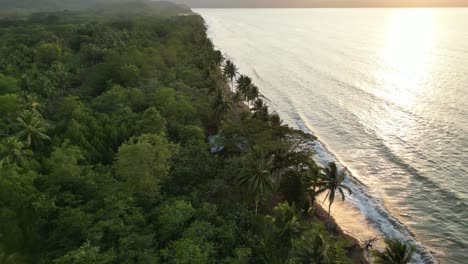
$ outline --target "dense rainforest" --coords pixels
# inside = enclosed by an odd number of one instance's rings
[[[131,12],[138,12],[139,14],[151,12],[151,14],[163,15],[171,15],[178,14],[182,12],[190,12],[189,8],[182,5],[178,5],[165,1],[160,1],[150,2],[147,0],[2,0],[0,3],[1,11],[6,12],[18,12],[22,13],[29,12],[67,10],[80,11],[86,11],[90,12],[98,10],[102,12],[111,10],[115,12],[118,11],[122,13]]]
[[[187,10],[174,4],[127,3],[125,12],[109,9],[90,12],[66,11],[1,16],[0,23],[0,263],[55,263],[59,264],[100,263],[352,263],[347,254],[350,241],[331,233],[315,215],[315,196],[322,192],[345,195],[339,181],[341,175],[334,164],[325,169],[318,168],[304,144],[315,138],[284,125],[278,115],[269,111],[257,89],[246,76],[240,76],[235,84],[236,68],[231,61],[223,62],[223,57],[207,37],[203,19],[197,15],[186,15]],[[228,85],[231,81],[237,92],[231,91]]]

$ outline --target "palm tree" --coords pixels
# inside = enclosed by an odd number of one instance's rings
[[[270,117],[269,114],[268,106],[266,105],[262,99],[258,98],[258,99],[254,101],[252,111],[253,109],[254,113],[252,117],[255,118],[265,121],[268,121]]]
[[[410,262],[415,251],[416,250],[414,246],[409,246],[397,240],[393,239],[385,239],[386,247],[385,252],[374,251],[373,254],[376,260],[375,263],[378,264],[406,264]]]
[[[284,138],[290,131],[290,128],[286,125],[283,124],[283,121],[277,113],[274,113],[270,115],[268,119],[270,126],[274,128],[274,132],[276,137],[280,138]]]
[[[23,92],[21,93],[22,99],[22,106],[26,109],[30,110],[34,112],[37,112],[36,108],[40,107],[40,105],[37,100],[37,98],[28,92]]]
[[[321,181],[325,176],[322,172],[320,168],[316,166],[314,166],[310,168],[305,172],[305,177],[304,182],[307,195],[309,199],[309,212],[313,209],[315,205],[316,197],[325,191],[326,191],[326,189],[322,187],[322,183]]]
[[[343,190],[347,190],[351,196],[352,192],[350,188],[342,184],[345,178],[346,170],[339,172],[335,163],[334,162],[330,162],[327,168],[324,169],[325,174],[323,175],[326,176],[322,178],[321,187],[328,192],[324,200],[324,201],[328,198],[329,203],[328,210],[328,219],[327,221],[330,225],[330,219],[331,207],[334,201],[336,192],[337,190],[341,195],[343,200],[345,200],[345,194]]]
[[[253,84],[251,84],[248,89],[247,94],[247,101],[250,108],[250,102],[253,101],[258,98],[259,94],[259,90],[257,86]]]
[[[218,67],[211,67],[209,70],[209,74],[211,78],[215,81],[213,85],[210,88],[208,92],[208,94],[211,94],[218,91],[219,90],[223,90],[225,86],[226,81],[225,77],[222,73],[221,69]]]
[[[25,150],[24,147],[25,147],[23,143],[16,137],[9,137],[7,138],[6,138],[3,144],[0,144],[0,169],[4,165],[14,164],[18,164],[19,165],[24,164],[24,161],[25,155],[30,154],[29,151]]]
[[[247,97],[248,91],[251,85],[252,85],[252,81],[251,78],[245,75],[240,75],[237,81],[237,86],[236,84],[237,91],[241,94],[243,99],[245,100]]]
[[[263,110],[263,108],[267,105],[265,105],[263,100],[259,98],[260,99],[258,99],[254,101],[252,110],[255,111],[259,111]]]
[[[274,181],[271,174],[272,169],[273,157],[268,157],[258,150],[254,150],[254,152],[246,156],[241,167],[238,179],[238,184],[242,187],[246,187],[247,191],[255,197],[255,216],[258,212],[258,206],[261,199],[266,196],[270,194],[274,191],[275,186]]]
[[[213,103],[212,104],[212,108],[214,111],[217,117],[218,123],[219,124],[223,119],[225,115],[231,108],[231,102],[227,99],[222,90],[218,90],[217,94]]]
[[[216,66],[220,66],[224,60],[224,56],[222,55],[221,51],[217,50],[214,53],[214,59]]]
[[[238,73],[238,69],[232,61],[228,60],[227,60],[224,67],[223,72],[227,79],[229,79],[231,82],[231,88],[234,89],[234,80],[236,77]]]
[[[45,134],[49,126],[48,124],[37,111],[26,110],[21,113],[17,119],[17,123],[16,125],[19,131],[17,133],[18,138],[25,140],[28,146],[33,146],[38,147],[42,142],[46,140],[50,140],[50,137]]]
[[[297,244],[294,250],[294,259],[298,261],[298,263],[316,264],[319,263],[333,263],[328,261],[329,260],[328,255],[327,249],[329,248],[324,238],[319,232],[314,232],[303,237]]]
[[[298,238],[307,227],[302,220],[302,211],[299,211],[294,204],[290,205],[286,202],[278,204],[273,210],[273,216],[266,216],[267,223],[271,226],[273,232],[271,237],[272,239],[270,246],[274,243],[279,243],[281,246],[278,248],[288,250],[281,255],[289,255],[290,249],[292,248],[294,239]]]

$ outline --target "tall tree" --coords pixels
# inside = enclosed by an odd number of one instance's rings
[[[46,134],[48,127],[49,129],[49,125],[36,110],[26,110],[21,113],[17,119],[17,123],[16,125],[18,130],[17,135],[19,138],[25,140],[28,146],[39,147],[43,141],[50,140],[50,137]]]
[[[246,100],[248,92],[252,83],[252,82],[251,78],[245,75],[240,75],[238,79],[237,78],[236,86],[237,90],[241,96],[243,100]]]
[[[328,204],[328,219],[327,221],[330,225],[330,219],[331,207],[334,201],[337,190],[341,195],[343,200],[345,200],[345,195],[344,190],[348,190],[350,196],[352,193],[351,189],[347,186],[342,184],[345,178],[346,170],[339,171],[335,162],[330,162],[327,168],[324,169],[325,175],[322,180],[321,187],[327,191],[327,196],[326,194],[325,201],[328,197],[329,206]]]
[[[7,137],[4,141],[0,146],[0,167],[12,164],[20,165],[24,165],[25,159],[26,156],[32,152],[25,150],[24,144],[16,137]]]
[[[248,89],[247,94],[247,99],[249,107],[250,107],[250,103],[259,97],[259,90],[257,86],[253,84],[251,84]]]
[[[273,210],[273,216],[267,216],[268,222],[272,225],[276,240],[283,244],[287,245],[286,248],[288,250],[292,248],[293,242],[295,238],[299,237],[302,232],[306,227],[302,222],[302,212],[298,210],[294,204],[290,206],[286,201],[277,205]]]
[[[253,118],[257,118],[264,121],[268,121],[270,117],[269,114],[268,106],[266,105],[262,99],[259,98],[254,101],[252,110],[254,111]]]
[[[222,90],[218,90],[217,94],[212,104],[212,108],[217,118],[218,124],[219,125],[221,121],[225,118],[226,113],[232,108],[231,103],[229,99],[227,99]]]
[[[271,172],[273,168],[273,157],[266,156],[263,152],[258,150],[254,150],[253,152],[246,156],[241,167],[239,175],[238,182],[241,187],[245,187],[250,194],[254,196],[255,204],[255,214],[258,215],[258,208],[260,200],[271,194],[275,188],[275,184]]]
[[[160,180],[168,174],[169,168],[168,160],[174,154],[174,147],[163,135],[151,134],[145,134],[136,138],[131,138],[128,142],[123,144],[119,149],[115,165],[115,169],[117,176],[127,183],[127,187],[131,190],[137,192],[154,192],[158,190]]]
[[[313,209],[315,205],[316,197],[328,189],[323,188],[321,180],[325,177],[320,168],[316,166],[309,168],[305,173],[305,187],[306,191],[309,201],[309,211],[313,210]]]
[[[375,257],[375,264],[406,264],[410,262],[415,251],[416,250],[414,246],[409,246],[397,240],[393,239],[385,239],[386,247],[384,252],[374,251],[373,254]]]
[[[234,87],[234,80],[236,77],[238,73],[238,69],[236,65],[230,60],[227,60],[224,67],[223,72],[223,73],[227,79],[229,79],[231,82],[231,88],[233,91]]]
[[[221,52],[222,51],[216,50],[214,53],[214,59],[216,66],[220,66],[223,62],[224,61],[224,57]]]

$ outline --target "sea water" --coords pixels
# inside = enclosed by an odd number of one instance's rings
[[[347,202],[332,206],[332,212],[347,212],[338,217],[351,234],[363,239],[374,234],[398,239],[417,246],[418,251],[414,259],[416,263],[468,263],[468,66],[468,9],[453,9],[195,9],[205,18],[213,44],[239,66],[239,71],[252,77],[272,110],[277,111],[288,124],[317,135],[320,140],[312,144],[317,153],[315,158],[324,165],[331,161],[338,161],[351,172],[345,183],[354,190]],[[357,221],[362,221],[365,228],[355,228]]]

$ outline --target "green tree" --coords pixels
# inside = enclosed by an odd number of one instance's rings
[[[218,124],[219,125],[221,121],[225,118],[226,113],[232,108],[230,100],[224,95],[223,91],[219,90],[212,104],[212,108],[214,111],[217,118]]]
[[[17,122],[16,126],[18,130],[17,135],[18,137],[26,142],[28,146],[39,147],[45,141],[51,140],[50,138],[46,133],[49,127],[50,127],[48,123],[42,117],[37,111],[25,110],[20,113],[18,119],[17,117]]]
[[[9,76],[6,76],[2,74],[0,74],[0,95],[19,92],[20,89],[18,80],[13,77]]]
[[[140,72],[137,66],[130,64],[125,64],[119,68],[118,73],[119,79],[122,84],[127,85],[134,85],[139,80]]]
[[[247,264],[251,263],[252,253],[252,249],[250,248],[236,248],[234,251],[234,258],[229,258],[226,260],[226,264]]]
[[[36,55],[39,62],[46,64],[50,64],[54,61],[58,60],[61,57],[62,53],[62,47],[60,44],[54,43],[44,43],[37,47],[36,51]]]
[[[252,82],[251,78],[245,75],[240,75],[238,79],[237,80],[237,86],[236,84],[237,92],[242,96],[240,97],[244,100],[246,100],[249,90],[252,84]]]
[[[225,63],[225,65],[223,71],[224,76],[231,81],[231,88],[234,89],[234,80],[236,77],[238,73],[238,70],[236,66],[231,60],[227,60]]]
[[[329,205],[328,206],[328,219],[327,221],[330,225],[331,207],[334,201],[337,190],[341,195],[342,199],[345,200],[345,194],[343,190],[347,190],[351,196],[352,192],[348,186],[342,184],[345,178],[346,170],[338,171],[336,163],[330,162],[328,166],[324,171],[326,176],[322,178],[321,184],[321,188],[326,189],[327,193],[325,200],[328,198]]]
[[[287,202],[283,202],[278,204],[273,210],[273,216],[267,216],[267,222],[272,226],[273,230],[274,237],[274,241],[280,242],[285,250],[285,255],[288,255],[289,250],[293,247],[293,241],[300,236],[306,227],[302,221],[302,212],[299,211],[294,204],[290,206]]]
[[[69,252],[62,257],[55,260],[54,261],[55,264],[87,264],[91,263],[96,264],[104,264],[113,263],[114,256],[108,254],[104,254],[100,252],[100,248],[96,246],[92,246],[88,240],[81,246],[77,249]]]
[[[6,94],[4,95],[0,95],[0,136],[7,136],[11,131],[13,121],[16,117],[16,111],[21,107],[20,98],[17,94]]]
[[[385,241],[386,247],[384,252],[376,251],[372,251],[375,258],[375,263],[380,264],[406,264],[410,262],[414,253],[416,249],[414,246],[409,246],[397,240],[393,239],[388,239],[388,237]]]
[[[156,134],[160,134],[164,132],[166,127],[166,122],[164,118],[160,113],[155,107],[151,107],[147,109],[146,109],[142,115],[141,119],[137,123],[137,127],[138,131],[144,134],[147,133]]]
[[[266,197],[272,194],[275,188],[275,184],[273,178],[271,174],[272,167],[273,157],[266,156],[263,152],[258,150],[254,150],[253,152],[248,155],[243,159],[239,173],[238,179],[238,183],[241,188],[245,188],[247,192],[254,197],[255,205],[255,215],[259,214],[258,213],[258,207],[261,200]]]
[[[65,89],[68,87],[69,83],[69,74],[65,67],[66,66],[59,62],[54,62],[51,67],[49,71],[46,74],[55,88],[56,88],[58,95],[62,97],[65,95]]]
[[[187,125],[182,129],[181,134],[181,141],[183,145],[204,145],[205,135],[204,131],[200,127],[192,125]]]
[[[250,108],[250,102],[252,102],[256,99],[258,98],[259,94],[259,90],[257,86],[253,84],[251,84],[248,89],[247,94],[247,101]]]
[[[182,239],[175,241],[171,244],[169,248],[163,251],[166,261],[166,263],[175,264],[203,264],[210,263],[210,259],[208,253],[203,251],[196,241],[186,238],[182,238]]]
[[[304,178],[305,190],[307,194],[309,202],[309,212],[315,208],[315,205],[316,199],[319,195],[327,190],[326,188],[322,188],[322,180],[325,176],[322,172],[322,170],[317,166],[311,166],[304,174]]]
[[[346,255],[346,250],[342,246],[341,242],[335,237],[328,236],[321,228],[313,227],[304,232],[299,240],[295,241],[292,257],[293,263],[315,264],[350,263]]]
[[[153,192],[157,191],[160,180],[168,174],[169,167],[168,162],[174,151],[174,147],[163,135],[149,134],[145,134],[139,137],[130,139],[127,143],[123,144],[119,149],[115,166],[117,176],[125,181],[129,189],[138,192]]]
[[[157,224],[160,235],[160,239],[163,243],[175,237],[183,232],[193,218],[196,211],[191,204],[185,201],[180,200],[176,200],[171,203],[164,204],[155,211],[158,217]]]
[[[0,113],[1,117],[0,118],[4,118],[8,115],[12,113],[16,112],[19,106],[20,97],[16,94],[7,94],[3,95],[0,95]]]
[[[303,209],[306,208],[307,202],[307,197],[305,187],[305,183],[302,177],[302,174],[298,172],[293,170],[289,170],[281,174],[281,179],[279,187],[279,191],[280,191],[283,198],[288,202],[295,205],[299,208]]]
[[[48,177],[49,182],[51,186],[58,184],[67,183],[71,181],[76,180],[82,174],[83,168],[77,164],[84,159],[80,148],[76,146],[72,146],[68,140],[66,140],[61,147],[55,147],[48,162],[50,171]]]
[[[26,150],[24,144],[16,137],[7,137],[4,141],[0,146],[0,169],[1,167],[13,164],[21,166],[25,166],[27,156],[32,155],[31,151]]]
[[[214,53],[214,58],[215,64],[216,66],[220,66],[223,62],[224,61],[224,57],[221,52],[222,51],[216,50]]]

